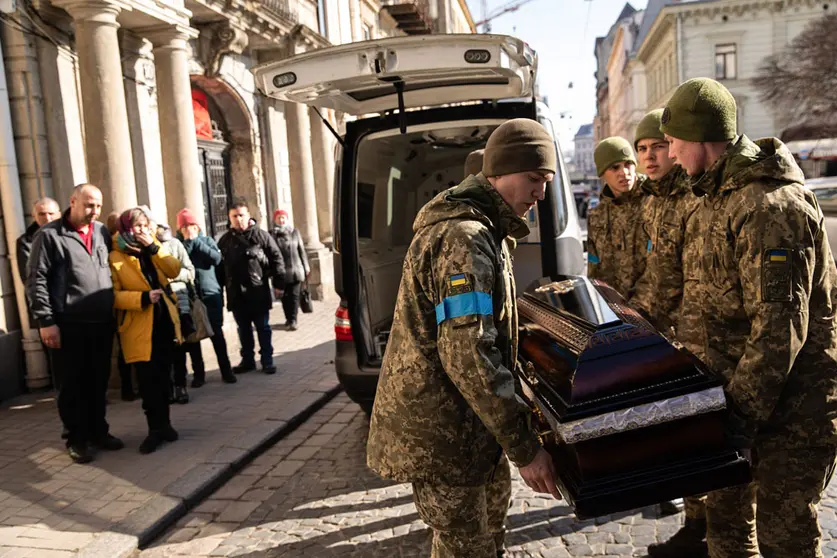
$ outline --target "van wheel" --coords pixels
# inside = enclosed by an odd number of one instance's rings
[[[365,402],[358,403],[358,404],[368,419],[371,417],[373,405],[373,401],[367,401],[369,402],[363,401]]]

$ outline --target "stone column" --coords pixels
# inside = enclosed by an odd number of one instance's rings
[[[309,280],[309,289],[314,300],[322,300],[326,291],[332,291],[334,287],[334,272],[331,252],[319,241],[317,194],[315,186],[311,147],[310,122],[307,109],[304,105],[289,102],[285,104],[285,111],[288,139],[291,193],[295,227],[299,229],[304,241],[311,269]]]
[[[67,10],[73,18],[76,32],[76,48],[78,53],[85,134],[85,147],[88,171],[88,181],[102,189],[104,198],[103,216],[112,210],[120,211],[137,205],[135,179],[123,80],[119,43],[117,32],[119,25],[116,19],[124,4],[101,0],[54,0],[53,4]]]
[[[319,233],[317,221],[317,204],[311,146],[310,123],[305,105],[291,102],[286,102],[286,115],[290,168],[290,175],[294,221],[294,227],[299,229],[307,249],[312,250],[320,250],[323,246],[319,239]]]
[[[36,45],[39,40],[31,38],[28,34],[9,25],[0,25],[0,35],[4,42],[4,56],[8,78],[9,100],[11,108],[15,147],[17,153],[24,213],[27,214],[36,200],[46,196],[55,197],[52,179],[42,85]],[[63,199],[58,203],[66,203]]]
[[[188,66],[189,58],[187,41],[198,36],[198,32],[182,26],[172,26],[147,32],[146,37],[154,44],[153,53],[155,60],[158,108],[164,178],[166,187],[166,202],[170,224],[175,224],[177,211],[185,207],[189,207],[205,231],[204,202],[199,174],[198,150],[191,94],[191,85]]]
[[[327,128],[320,117],[314,109],[310,107],[309,112],[311,135],[311,146],[313,161],[319,240],[326,245],[332,245],[333,199],[334,159],[333,144],[331,133]],[[327,108],[320,111],[324,117],[328,118],[329,114]]]
[[[50,380],[46,357],[37,331],[30,326],[23,284],[16,263],[16,239],[25,232],[24,211],[21,190],[20,176],[18,170],[11,110],[3,60],[3,49],[0,43],[0,232],[5,232],[5,236],[0,239],[0,356],[4,360],[0,370],[0,393],[5,398],[16,394],[8,385],[17,385],[19,366],[19,350],[16,330],[20,329],[26,365],[26,383],[31,390],[46,387]]]

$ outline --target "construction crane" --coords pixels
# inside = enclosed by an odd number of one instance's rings
[[[481,11],[483,19],[475,23],[475,27],[484,26],[484,32],[489,33],[491,32],[491,21],[505,14],[517,11],[520,7],[534,0],[515,0],[497,8],[488,15],[487,0],[481,0]]]

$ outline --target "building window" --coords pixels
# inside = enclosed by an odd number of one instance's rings
[[[364,41],[368,41],[373,39],[373,29],[371,25],[364,23],[362,27],[363,37]]]
[[[722,44],[715,47],[715,78],[719,80],[731,80],[737,78],[736,67],[736,44]]]

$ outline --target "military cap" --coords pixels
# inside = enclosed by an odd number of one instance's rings
[[[493,131],[486,145],[482,170],[484,175],[488,177],[512,174],[529,171],[542,171],[556,173],[558,166],[556,150],[553,139],[542,125],[536,121],[525,118],[520,118],[506,121]]]
[[[660,129],[661,119],[664,109],[657,109],[646,114],[640,121],[635,134],[634,147],[636,149],[640,140],[647,139],[666,139],[663,133]]]
[[[727,88],[717,81],[707,78],[694,78],[685,82],[678,87],[667,104],[661,119],[661,129],[663,133],[681,140],[695,142],[721,142],[733,139],[737,135],[736,112],[736,101]]]
[[[484,159],[484,149],[479,149],[469,153],[466,159],[464,167],[464,176],[466,177],[478,174],[482,172]]]
[[[636,160],[632,146],[626,139],[618,136],[612,136],[601,141],[596,147],[594,151],[594,160],[596,167],[598,176],[601,177],[608,168],[613,164],[625,161],[629,161],[636,164]]]

